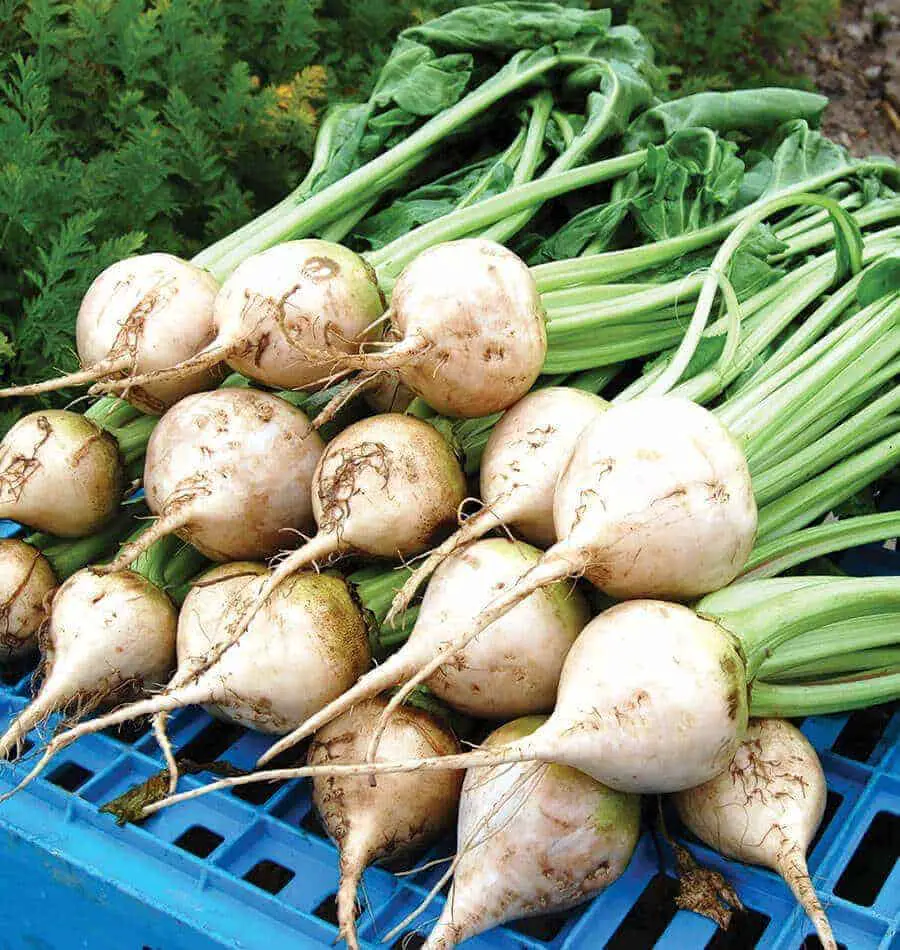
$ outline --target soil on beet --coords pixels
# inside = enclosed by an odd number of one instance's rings
[[[823,131],[858,156],[879,154],[897,158],[900,154],[900,4],[895,0],[856,0],[842,3],[838,20],[828,38],[813,41],[807,52],[794,58],[793,66],[810,80],[816,89],[829,97],[830,103],[823,121]]]

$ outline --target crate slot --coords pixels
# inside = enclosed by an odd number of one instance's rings
[[[149,733],[149,722],[144,716],[139,719],[128,721],[112,727],[102,730],[102,734],[128,745],[132,745]]]
[[[313,910],[313,914],[318,918],[334,926],[338,926],[336,894],[331,894],[322,900],[317,907]]]
[[[56,768],[48,777],[49,782],[69,792],[75,792],[94,776],[94,772],[74,762],[67,762]]]
[[[245,732],[244,728],[239,725],[218,720],[212,720],[191,740],[179,750],[179,756],[201,764],[209,763],[215,761],[235,743]]]
[[[821,950],[822,945],[817,935],[813,934],[807,936],[801,945],[801,950]],[[847,945],[843,943],[839,942],[837,944],[838,950],[848,950]]]
[[[269,859],[263,859],[255,864],[250,870],[243,875],[243,879],[257,887],[273,895],[277,894],[285,888],[295,876],[295,872]]]
[[[231,789],[231,794],[248,804],[257,805],[263,805],[285,785],[287,780],[273,782],[257,782],[236,786]]]
[[[313,805],[309,809],[300,823],[300,828],[320,838],[327,838],[327,834],[316,809]]]
[[[864,907],[873,906],[900,853],[900,816],[882,810],[875,816],[845,868],[834,890],[835,895]]]
[[[852,713],[832,746],[832,752],[855,761],[866,762],[871,757],[882,737],[894,710],[893,705],[882,705],[856,711]]]
[[[827,789],[825,809],[819,826],[809,846],[808,853],[812,853],[844,800],[844,796],[830,788]]]
[[[202,825],[193,825],[185,831],[174,841],[175,845],[201,858],[207,858],[224,840],[223,836]]]
[[[0,679],[6,686],[15,686],[33,670],[35,665],[35,660],[34,653],[23,657],[15,658],[4,661],[0,667]]]
[[[665,931],[676,914],[675,897],[678,892],[678,883],[673,878],[658,872],[649,882],[607,943],[606,950],[632,950],[636,947],[652,947]]]
[[[717,929],[713,936],[705,946],[705,950],[746,950],[757,946],[771,919],[770,917],[747,906],[744,912],[734,912],[728,930]]]
[[[426,944],[427,938],[418,932],[414,932],[402,936],[392,944],[390,950],[418,950]]]
[[[552,913],[511,921],[506,925],[511,929],[523,935],[542,942],[551,942],[561,931],[568,922],[577,919],[579,909],[562,912]]]

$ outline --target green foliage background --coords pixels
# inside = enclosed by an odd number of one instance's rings
[[[400,28],[463,4],[440,0],[424,3],[371,0],[0,0],[0,371],[5,382],[34,381],[77,366],[71,337],[79,301],[90,280],[110,262],[143,249],[163,250],[189,257],[279,199],[303,176],[325,101],[363,97]],[[837,0],[633,0],[615,5],[618,20],[631,19],[656,44],[674,90],[768,82],[783,75],[785,50],[824,28]],[[566,6],[605,5],[568,0]]]

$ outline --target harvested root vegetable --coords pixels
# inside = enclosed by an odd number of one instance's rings
[[[558,540],[526,574],[503,590],[467,629],[457,632],[403,687],[393,701],[397,705],[419,684],[426,681],[471,640],[533,592],[568,577],[584,576],[605,593],[617,598],[655,596],[686,600],[725,586],[739,574],[753,546],[758,516],[747,462],[735,441],[711,413],[685,398],[648,396],[605,410],[582,431],[555,487],[553,512]]]
[[[173,532],[214,561],[270,556],[313,527],[310,484],[324,444],[317,434],[311,431],[305,414],[272,394],[241,388],[228,388],[186,397],[165,414],[153,432],[147,447],[144,476],[147,504],[158,520],[134,542],[123,547],[118,557],[102,570],[113,571],[125,568],[159,538]]]
[[[467,770],[462,791],[452,886],[438,921],[422,950],[447,950],[480,933],[511,920],[569,909],[599,894],[622,874],[631,858],[640,835],[640,797],[611,790],[580,771],[560,764],[519,765]],[[483,744],[488,748],[500,747],[531,735],[544,721],[544,717],[529,717],[511,722],[494,731]]]
[[[48,745],[41,759],[18,787],[23,787],[41,773],[53,756],[80,737],[144,716],[158,716],[188,705],[205,705],[214,715],[262,732],[277,734],[287,732],[354,682],[369,665],[370,657],[364,619],[342,578],[309,572],[292,576],[269,601],[238,643],[232,645],[228,633],[256,595],[268,572],[263,565],[241,562],[218,566],[200,578],[185,600],[178,620],[177,646],[178,666],[167,687],[155,695],[81,724],[56,736]],[[172,786],[178,776],[169,747],[157,718],[157,733],[170,765]]]
[[[16,539],[0,540],[0,583],[3,591],[0,603],[0,660],[9,660],[29,652],[36,646],[38,632],[48,615],[48,598],[57,585],[57,579],[49,563],[40,551],[23,541]]]
[[[538,591],[504,615],[443,666],[428,682],[429,688],[446,703],[468,714],[482,718],[499,719],[552,710],[565,658],[591,614],[584,596],[565,581]],[[455,631],[476,621],[484,607],[540,559],[541,551],[526,544],[497,538],[481,540],[449,557],[436,571],[426,591],[414,629],[401,649],[364,675],[359,682],[270,749],[258,760],[261,765],[359,702],[400,683],[439,650]]]
[[[295,571],[335,556],[361,552],[372,557],[403,559],[425,551],[434,538],[455,523],[457,510],[465,495],[465,478],[447,441],[434,427],[414,417],[394,414],[369,417],[347,427],[326,446],[313,476],[312,509],[319,530],[309,542],[283,559],[263,583],[256,600],[230,635],[236,640],[279,585]]]
[[[423,252],[405,268],[393,288],[390,310],[391,329],[387,340],[394,341],[380,350],[344,356],[332,350],[333,365],[342,370],[359,369],[368,372],[396,371],[404,385],[442,415],[472,418],[507,409],[526,394],[540,374],[547,348],[545,317],[535,282],[526,264],[510,251],[493,241],[472,238],[444,243]]]
[[[46,410],[26,415],[13,426],[0,443],[0,516],[60,537],[82,537],[93,533],[112,517],[120,502],[124,488],[125,478],[116,439],[91,420],[80,414],[63,410]]]
[[[557,541],[553,517],[554,493],[559,476],[584,429],[609,406],[604,400],[588,392],[564,387],[547,387],[528,394],[505,413],[493,429],[485,447],[480,466],[480,493],[484,508],[468,519],[458,531],[432,552],[414,572],[398,593],[385,620],[386,625],[407,607],[419,588],[446,557],[495,528],[505,526],[527,541],[545,549]]]
[[[221,788],[261,781],[323,775],[379,775],[421,770],[443,770],[529,761],[567,764],[618,790],[653,793],[682,791],[710,780],[727,768],[747,731],[748,683],[754,683],[764,659],[782,644],[833,623],[897,610],[900,605],[900,578],[871,578],[804,577],[744,582],[700,600],[696,611],[663,601],[634,600],[611,607],[588,623],[568,654],[561,674],[555,709],[549,719],[530,735],[509,743],[458,755],[414,760],[265,770],[215,783],[156,804],[150,811]],[[829,712],[857,706],[863,701],[861,689],[851,688],[841,704],[840,690],[849,684],[840,681],[827,698]],[[896,677],[887,676],[884,687],[871,677],[856,685],[880,700],[896,697]],[[792,716],[821,708],[822,697],[794,695],[791,700]]]
[[[83,299],[76,322],[76,342],[82,370],[50,381],[0,391],[0,396],[27,396],[72,386],[151,373],[183,361],[203,350],[214,337],[213,305],[218,289],[215,279],[203,269],[169,254],[152,253],[123,259],[108,267],[94,280]],[[159,414],[186,395],[213,387],[220,375],[214,361],[173,379],[118,387],[131,403],[146,413]]]
[[[356,897],[362,873],[372,862],[404,855],[431,842],[454,822],[464,773],[452,772],[396,776],[372,786],[365,778],[323,777],[312,783],[312,799],[326,829],[339,849],[341,879],[337,897],[338,936],[353,950],[359,947],[356,929]],[[359,760],[363,755],[386,701],[376,699],[361,703],[327,725],[315,737],[307,754],[309,764]],[[459,752],[459,744],[451,730],[438,717],[414,706],[405,705],[391,723],[382,745],[382,752],[390,757],[445,755]]]
[[[169,597],[140,575],[127,570],[107,577],[85,568],[73,575],[58,589],[51,603],[50,618],[40,639],[43,656],[44,680],[36,698],[14,721],[0,741],[0,757],[9,757],[27,733],[53,713],[76,704],[78,714],[84,714],[100,703],[121,701],[157,687],[168,679],[175,661],[176,611]]]
[[[747,734],[727,768],[717,776],[700,786],[680,792],[674,798],[680,816],[688,828],[704,842],[727,857],[771,868],[783,877],[812,921],[825,950],[837,950],[837,945],[825,912],[816,893],[807,868],[806,853],[824,814],[826,799],[826,779],[815,750],[799,730],[788,722],[777,719],[755,719],[749,723]]]
[[[174,360],[156,371],[129,377],[98,387],[103,392],[127,392],[138,386],[170,384],[224,361],[234,370],[265,385],[288,389],[308,389],[324,385],[333,368],[331,358],[317,359],[317,353],[348,353],[375,332],[374,325],[384,312],[384,301],[373,270],[360,256],[336,243],[314,239],[282,243],[245,259],[223,283],[214,303],[214,337],[210,335],[207,346],[181,362]]]

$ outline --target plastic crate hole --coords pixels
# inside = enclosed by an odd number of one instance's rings
[[[822,950],[822,945],[817,935],[813,934],[807,936],[801,945],[801,950]],[[848,950],[847,945],[839,942],[837,944],[838,950]]]
[[[306,831],[320,838],[327,838],[327,834],[316,809],[311,806],[300,822],[300,827]]]
[[[232,795],[249,804],[260,806],[266,803],[285,783],[284,781],[268,782],[263,781],[236,786],[231,791]]]
[[[331,894],[321,901],[319,905],[314,909],[313,914],[318,918],[334,926],[338,926],[336,894]]]
[[[867,907],[872,905],[893,868],[900,850],[900,817],[889,812],[881,812],[876,815],[843,872],[834,890],[835,895],[861,906]]]
[[[144,717],[125,722],[116,726],[110,727],[102,731],[104,735],[131,746],[148,733],[149,729],[149,721]]]
[[[812,853],[837,811],[843,801],[843,796],[828,788],[825,808],[822,819],[807,852]]]
[[[391,946],[391,950],[421,950],[427,941],[427,938],[418,932],[413,932],[402,936]]]
[[[577,910],[558,913],[553,913],[520,919],[510,922],[507,926],[511,929],[525,936],[544,942],[550,942],[556,937],[568,922],[577,919],[578,915]]]
[[[207,725],[191,740],[179,750],[179,757],[203,764],[215,761],[247,731],[241,725],[214,720]]]
[[[201,858],[206,858],[222,843],[224,837],[201,825],[194,825],[181,834],[174,842],[176,846]]]
[[[771,917],[747,907],[744,912],[735,912],[732,917],[728,931],[719,929],[705,946],[707,950],[747,950],[757,946],[771,919]]]
[[[611,937],[606,946],[606,950],[632,950],[636,947],[652,947],[663,934],[676,913],[674,900],[678,892],[678,882],[662,873],[657,873],[650,881]]]
[[[82,786],[93,776],[94,772],[74,762],[68,762],[55,769],[48,777],[49,782],[69,792],[74,792]]]
[[[274,895],[280,893],[295,876],[293,871],[269,859],[264,859],[255,864],[242,878],[257,887]]]
[[[832,751],[839,755],[864,763],[871,757],[887,726],[894,710],[892,705],[881,705],[853,712],[839,734],[832,747]]]
[[[6,686],[14,686],[33,670],[35,663],[34,654],[22,657],[5,660],[0,667],[0,679]]]

